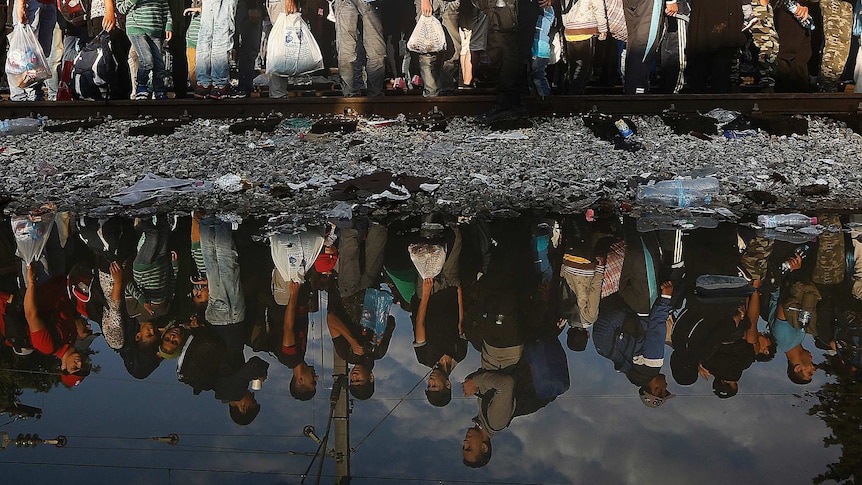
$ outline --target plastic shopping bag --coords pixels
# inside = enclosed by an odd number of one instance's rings
[[[17,24],[8,38],[9,46],[5,68],[10,83],[22,88],[32,87],[41,81],[52,78],[50,70],[47,65],[46,59],[42,49],[30,25],[26,24]]]
[[[47,212],[42,214],[18,216],[12,218],[10,222],[16,243],[18,256],[23,260],[25,265],[32,263],[40,259],[54,224],[55,212]]]
[[[267,51],[267,73],[271,75],[286,76],[295,76],[319,70],[324,67],[322,53],[308,26],[302,19],[299,13],[288,15],[281,13],[275,23],[268,38]]]
[[[435,16],[420,16],[420,17],[407,43],[407,47],[410,51],[422,54],[444,51],[446,47],[445,31],[440,21]]]
[[[446,251],[443,246],[432,244],[411,244],[408,249],[411,259],[417,271],[422,279],[433,278],[441,273],[446,257]]]

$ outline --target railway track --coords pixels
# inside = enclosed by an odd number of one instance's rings
[[[378,115],[384,117],[393,117],[399,114],[412,115],[425,115],[435,107],[446,116],[474,116],[489,110],[496,99],[494,95],[479,94],[429,98],[413,95],[390,96],[375,98],[346,98],[338,96],[295,96],[279,99],[260,97],[231,100],[198,100],[190,98],[164,100],[92,102],[79,101],[63,102],[7,102],[0,104],[0,119],[38,115],[57,120],[77,120],[108,116],[120,119],[134,119],[142,117],[169,119],[182,117],[201,118],[237,118],[261,116],[275,112],[285,115],[323,116],[344,113],[347,109],[361,115]],[[565,116],[597,111],[604,113],[637,115],[657,114],[671,108],[681,113],[703,112],[718,107],[748,113],[791,115],[825,115],[850,120],[862,119],[862,94],[828,94],[641,95],[637,96],[611,95],[555,96],[544,102],[529,97],[525,101],[531,116]]]

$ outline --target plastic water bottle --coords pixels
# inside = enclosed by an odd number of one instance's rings
[[[797,247],[794,254],[800,256],[803,260],[807,256],[807,252],[810,247],[806,244]],[[780,266],[780,270],[781,274],[786,274],[790,272],[790,265],[788,261],[784,261]]]
[[[628,139],[633,136],[633,132],[626,122],[622,119],[618,119],[614,124],[624,139]]]
[[[27,118],[17,118],[0,121],[0,134],[8,136],[11,135],[17,135],[27,133],[38,132],[42,124],[41,119]]]
[[[661,188],[666,188],[684,189],[697,191],[705,195],[718,195],[719,191],[719,182],[717,178],[713,177],[701,177],[703,178],[698,178],[683,180],[665,180],[656,182],[652,187]]]
[[[758,236],[781,241],[788,242],[794,244],[803,244],[812,241],[814,238],[810,235],[798,232],[795,230],[788,230],[788,231],[772,229],[760,229],[755,232]]]
[[[798,10],[799,6],[796,0],[785,0],[785,6],[788,11],[795,16]],[[804,29],[811,30],[811,31],[815,30],[815,26],[809,14],[809,17],[804,21],[797,19],[800,25]]]
[[[817,218],[798,213],[793,213],[791,214],[761,215],[757,217],[757,224],[763,228],[790,227],[799,228],[817,224]]]
[[[696,207],[711,204],[711,196],[702,193],[698,191],[685,188],[670,187],[638,186],[637,202],[644,205],[655,205],[678,208]]]

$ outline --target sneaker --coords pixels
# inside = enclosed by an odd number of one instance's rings
[[[420,76],[418,75],[414,75],[411,80],[411,86],[414,88],[420,88],[424,85],[422,80]]]
[[[145,86],[138,86],[136,89],[135,95],[134,96],[134,100],[145,100],[149,99],[150,95],[150,94]]]
[[[406,80],[402,77],[398,77],[393,80],[393,90],[396,90],[407,91],[407,85]]]
[[[163,92],[157,92],[159,93],[154,93],[153,98],[153,99],[158,100],[165,100],[169,99],[167,93]]]
[[[491,110],[477,117],[476,119],[479,123],[488,124],[494,123],[500,121],[509,121],[519,119],[527,115],[524,108],[520,106],[510,108],[496,105]]]
[[[209,99],[238,99],[247,97],[246,93],[238,91],[231,85],[227,85],[222,87],[213,87],[209,95]]]
[[[209,97],[211,90],[211,86],[204,86],[197,84],[194,90],[194,97],[198,99],[205,99]]]

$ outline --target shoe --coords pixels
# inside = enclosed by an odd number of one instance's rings
[[[228,85],[221,87],[213,87],[209,95],[209,99],[238,99],[246,97],[246,93],[240,92],[235,89],[232,85]]]
[[[204,86],[197,84],[194,89],[194,97],[198,99],[205,99],[209,97],[211,90],[211,86]]]
[[[158,92],[160,93],[154,93],[153,98],[153,99],[158,100],[165,100],[169,99],[167,93],[163,92]]]
[[[420,76],[418,75],[414,75],[411,80],[411,86],[414,88],[420,88],[424,85],[422,80]]]
[[[501,121],[512,121],[524,117],[526,112],[524,108],[520,106],[514,107],[504,107],[496,104],[491,110],[477,117],[475,121],[485,124],[489,124]]]
[[[145,100],[149,99],[150,95],[150,94],[145,86],[138,86],[136,89],[135,95],[134,96],[134,100]]]
[[[402,77],[398,77],[393,80],[393,90],[396,90],[407,91],[407,85],[406,80]]]

